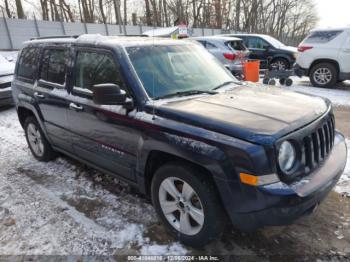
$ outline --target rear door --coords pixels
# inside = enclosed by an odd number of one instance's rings
[[[69,63],[69,47],[45,47],[42,51],[38,80],[34,85],[34,95],[36,102],[40,109],[49,137],[53,144],[65,150],[71,151],[70,141],[67,130],[67,113],[68,103],[66,98],[68,94],[66,88],[68,63]]]
[[[112,83],[118,85],[130,95],[129,89],[127,89],[118,64],[112,52],[107,50],[95,49],[78,48],[76,52],[73,81],[69,98],[68,125],[74,151],[81,158],[109,171],[117,174],[131,181],[135,180],[135,176],[134,172],[136,164],[137,145],[140,138],[139,132],[132,128],[132,120],[127,114],[125,107],[115,105],[111,106],[98,105],[93,102],[92,95],[92,86],[98,84]]]

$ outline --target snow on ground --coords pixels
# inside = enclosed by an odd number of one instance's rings
[[[348,139],[346,140],[348,151],[347,164],[344,172],[340,179],[340,180],[335,188],[335,191],[343,195],[350,197],[350,140]]]
[[[125,254],[186,254],[187,250],[177,242],[158,243],[151,240],[147,235],[148,227],[158,222],[153,208],[146,200],[136,195],[126,185],[120,184],[115,178],[110,178],[69,159],[61,157],[54,161],[47,163],[38,162],[32,156],[27,146],[23,131],[18,121],[15,109],[0,112],[0,119],[0,255],[18,255],[22,254],[31,255],[43,254],[60,255],[102,255]]]
[[[311,86],[311,83],[310,83],[308,78],[303,78],[293,77],[294,84],[290,87],[285,87],[293,91],[305,93],[322,97],[327,98],[336,106],[350,106],[350,82],[348,81],[345,82],[340,84],[336,87],[332,89],[324,88],[319,88]]]

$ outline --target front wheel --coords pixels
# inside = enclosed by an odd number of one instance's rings
[[[25,121],[24,126],[25,134],[27,142],[31,151],[33,155],[37,160],[46,162],[51,160],[55,158],[56,155],[54,151],[50,145],[41,129],[41,128],[35,117],[28,117]]]
[[[338,80],[338,73],[337,69],[333,64],[329,63],[319,63],[312,67],[310,73],[310,80],[313,86],[320,87],[325,87],[330,88],[335,86]]]
[[[160,219],[174,236],[176,238],[187,245],[195,247],[201,247],[221,235],[226,224],[226,216],[214,186],[197,169],[184,163],[172,163],[161,167],[157,170],[152,181],[152,200],[155,208]]]

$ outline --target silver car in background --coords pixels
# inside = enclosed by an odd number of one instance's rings
[[[15,63],[10,61],[1,54],[0,55],[0,107],[4,106],[8,106],[13,104],[12,93],[11,88],[11,84],[13,77],[15,67]]]
[[[236,76],[242,74],[243,70],[243,62],[247,60],[249,56],[249,51],[240,38],[233,37],[215,36],[210,36],[206,37],[196,37],[190,38],[200,43],[223,64]]]

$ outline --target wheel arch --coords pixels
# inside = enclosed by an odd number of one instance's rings
[[[287,55],[282,54],[278,54],[278,55],[273,56],[270,63],[272,63],[277,60],[280,59],[286,60],[288,63],[290,68],[291,66],[292,68],[292,63],[293,63],[292,59]]]
[[[20,105],[17,109],[17,114],[19,119],[20,125],[21,123],[22,128],[24,128],[24,124],[27,117],[28,118],[30,116],[37,118],[33,111],[25,107],[21,106]]]
[[[339,77],[340,69],[339,63],[336,60],[332,59],[325,59],[321,58],[323,59],[317,59],[314,61],[312,63],[308,70],[307,74],[310,78],[310,74],[312,70],[312,68],[318,64],[323,63],[329,63],[335,66],[337,70],[337,77]]]
[[[213,175],[211,171],[198,163],[192,161],[183,157],[177,155],[162,151],[158,150],[153,150],[149,152],[147,158],[144,173],[144,185],[146,196],[150,196],[152,180],[156,171],[162,166],[168,163],[175,162],[182,162],[187,165],[189,165],[195,168],[201,172],[209,181],[214,183],[216,190],[218,190],[216,186],[215,180]]]
[[[31,104],[24,104],[20,103],[17,107],[16,109],[20,124],[21,124],[22,128],[24,128],[24,123],[26,118],[30,116],[35,117],[39,124],[47,139],[48,139],[47,132],[44,124],[43,123],[42,119],[39,115],[39,114]]]

